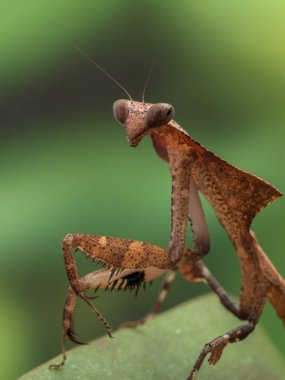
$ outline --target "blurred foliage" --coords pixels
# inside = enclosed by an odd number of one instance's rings
[[[231,2],[225,0],[185,1],[170,2],[156,1],[133,2],[129,0],[89,1],[0,2],[0,3],[0,101],[1,135],[0,240],[1,322],[4,329],[1,334],[0,354],[3,359],[0,378],[12,379],[58,353],[60,349],[61,315],[67,284],[60,249],[62,237],[68,232],[81,232],[133,238],[167,246],[170,216],[170,182],[167,165],[156,157],[149,140],[145,140],[137,150],[130,149],[126,142],[123,129],[114,121],[111,109],[112,102],[125,94],[75,50],[74,46],[81,47],[128,89],[134,98],[140,99],[151,58],[156,57],[156,66],[146,93],[147,101],[167,101],[175,106],[177,120],[194,138],[230,162],[267,180],[284,192],[284,62],[284,2],[280,0],[258,0]],[[240,285],[238,261],[226,235],[209,206],[205,204],[212,242],[212,252],[206,259],[207,264],[228,290],[238,296]],[[284,200],[280,199],[261,212],[252,225],[259,240],[280,273],[285,277],[284,238]],[[97,305],[114,326],[124,320],[138,318],[152,306],[159,288],[159,281],[136,300],[128,294],[102,294]],[[88,340],[103,333],[98,321],[85,307],[79,307],[76,322],[80,338]],[[203,285],[185,283],[180,279],[174,284],[166,303],[167,308],[207,290]],[[260,321],[285,358],[284,329],[269,306]],[[77,256],[83,273],[94,269],[94,265]]]

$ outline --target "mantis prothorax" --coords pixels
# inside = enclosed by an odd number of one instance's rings
[[[98,316],[111,336],[111,327],[86,295],[87,290],[94,288],[120,289],[133,288],[137,289],[143,284],[166,273],[166,278],[156,303],[150,313],[137,322],[129,323],[133,326],[143,323],[157,313],[175,276],[175,271],[179,270],[184,278],[190,281],[202,281],[208,283],[225,307],[246,323],[205,344],[187,380],[195,378],[206,356],[210,353],[209,364],[217,364],[226,345],[245,339],[254,329],[263,310],[266,299],[268,299],[285,325],[285,281],[279,274],[262,249],[250,228],[252,220],[260,210],[281,196],[280,192],[270,184],[229,164],[193,140],[173,119],[174,110],[171,105],[164,103],[152,104],[127,100],[117,100],[113,106],[115,118],[125,127],[129,144],[136,147],[144,136],[150,136],[156,153],[169,164],[172,181],[171,212],[171,230],[169,246],[165,249],[149,243],[112,237],[77,234],[68,234],[63,241],[63,252],[65,265],[70,285],[64,308],[62,345],[63,359],[61,364],[50,366],[55,369],[63,366],[66,359],[65,342],[66,336],[78,344],[71,324],[77,297],[81,298]],[[210,248],[210,240],[205,218],[199,197],[199,190],[212,206],[220,222],[225,229],[236,250],[240,260],[243,285],[241,290],[239,306],[234,302],[202,262],[203,256],[207,254]],[[90,258],[104,264],[104,268],[80,278],[72,252],[73,248],[80,251]],[[188,219],[192,229],[194,245],[192,249],[184,247]]]

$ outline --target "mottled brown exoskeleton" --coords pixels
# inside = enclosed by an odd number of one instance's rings
[[[205,344],[188,378],[194,379],[206,356],[210,353],[209,364],[217,364],[226,345],[245,339],[254,329],[264,308],[265,302],[268,298],[281,320],[285,323],[285,282],[263,251],[250,227],[253,219],[260,210],[281,196],[280,192],[270,184],[229,164],[193,140],[173,119],[174,110],[171,105],[163,103],[151,104],[129,100],[117,100],[113,106],[115,118],[125,127],[129,144],[136,147],[144,136],[150,136],[155,150],[159,157],[168,162],[172,181],[171,214],[171,232],[169,245],[166,249],[144,242],[119,238],[78,234],[69,234],[64,238],[62,246],[66,270],[70,285],[64,308],[62,345],[63,359],[60,364],[50,366],[54,369],[63,366],[66,359],[65,342],[66,336],[78,344],[72,326],[72,319],[77,297],[81,298],[98,316],[111,336],[111,327],[85,293],[91,288],[121,289],[132,288],[138,289],[140,285],[166,274],[166,278],[157,301],[150,313],[140,320],[127,324],[133,326],[143,323],[158,312],[178,269],[188,281],[202,281],[208,283],[225,307],[245,323]],[[240,260],[243,284],[240,296],[240,304],[236,305],[202,262],[203,256],[207,254],[210,248],[209,234],[198,192],[199,190],[212,206],[220,222],[225,229],[236,250]],[[72,249],[79,250],[88,257],[103,264],[104,268],[80,278],[73,256]],[[190,221],[194,244],[192,249],[185,247],[187,220]]]

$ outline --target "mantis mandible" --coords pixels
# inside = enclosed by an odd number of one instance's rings
[[[263,251],[250,227],[255,215],[263,208],[282,195],[277,189],[262,179],[236,168],[220,158],[195,141],[173,120],[174,108],[166,103],[153,104],[122,99],[116,101],[113,106],[115,118],[124,126],[129,144],[134,147],[138,146],[144,136],[150,136],[155,150],[159,157],[168,162],[172,181],[171,210],[171,229],[169,245],[166,249],[144,242],[113,237],[78,234],[69,234],[65,236],[62,247],[66,271],[70,284],[63,311],[62,362],[49,367],[55,370],[63,366],[66,360],[65,340],[66,336],[75,343],[80,343],[76,338],[73,327],[73,315],[77,297],[81,298],[97,315],[111,337],[111,326],[85,293],[90,289],[133,289],[137,292],[140,286],[161,276],[167,275],[156,303],[151,311],[139,321],[126,324],[133,327],[145,322],[158,312],[167,294],[168,289],[178,269],[186,280],[206,282],[217,295],[224,307],[245,323],[205,344],[189,375],[188,380],[194,380],[206,356],[210,354],[208,362],[215,365],[221,357],[226,345],[243,340],[253,331],[260,317],[267,299],[268,299],[285,326],[285,282]],[[213,208],[218,219],[226,231],[239,257],[243,284],[241,290],[239,306],[234,302],[202,262],[202,257],[210,251],[210,240],[207,226],[198,191],[202,193]],[[89,258],[103,264],[104,268],[80,277],[71,249],[77,249]],[[192,249],[185,247],[186,227],[189,219],[192,231],[194,244]]]

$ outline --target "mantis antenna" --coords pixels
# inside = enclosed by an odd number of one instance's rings
[[[125,93],[132,102],[133,100],[131,96],[127,90],[110,74],[95,61],[84,51],[76,46],[74,48],[84,56],[92,63],[112,81],[120,87]]]
[[[157,61],[155,60],[157,59],[153,58],[149,71],[147,76],[143,90],[142,97],[142,102],[145,103],[145,94],[147,86],[148,86],[149,80],[152,74],[155,62]]]

